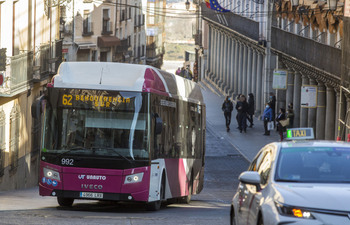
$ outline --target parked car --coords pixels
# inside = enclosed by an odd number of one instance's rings
[[[315,224],[340,225],[350,224],[350,144],[342,142],[322,141],[303,141],[299,142],[278,142],[269,144],[263,147],[249,166],[248,171],[243,172],[239,177],[240,183],[237,192],[232,199],[231,210],[231,225],[251,225],[304,224],[311,225]]]

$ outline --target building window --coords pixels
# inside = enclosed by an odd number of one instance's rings
[[[112,34],[112,22],[110,20],[110,10],[108,9],[103,9],[103,13],[102,26],[102,34]]]
[[[6,117],[4,112],[1,108],[0,113],[0,176],[1,178],[4,174],[5,162],[5,149],[6,145],[5,132],[5,117]]]
[[[20,110],[18,105],[15,105],[12,110],[11,112],[10,119],[10,150],[9,154],[10,166],[10,170],[14,171],[17,169],[18,165],[19,145],[20,137],[19,139],[20,127]]]
[[[127,46],[131,46],[131,36],[128,36],[127,39]]]
[[[93,28],[91,20],[91,14],[89,10],[84,10],[84,14],[83,27],[83,36],[89,36],[93,34]]]
[[[124,21],[125,19],[125,11],[124,8],[121,12],[120,17],[120,21]]]

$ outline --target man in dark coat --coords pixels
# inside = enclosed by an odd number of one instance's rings
[[[252,128],[254,124],[253,122],[253,118],[255,110],[255,104],[254,97],[253,93],[250,93],[248,96],[248,109],[247,118],[250,123],[250,126],[248,127]]]
[[[272,120],[274,123],[274,127],[275,125],[275,117],[276,113],[275,109],[276,105],[276,97],[274,93],[272,92],[270,92],[269,99],[268,104],[269,102],[270,107],[272,110],[272,118],[273,116]]]
[[[231,121],[231,117],[233,109],[233,103],[231,101],[229,96],[228,95],[222,105],[222,110],[223,110],[226,123],[227,132],[228,131],[231,129],[229,128]]]
[[[244,95],[241,95],[240,100],[236,105],[237,112],[238,124],[240,132],[242,133],[242,131],[246,132],[247,122],[246,122],[247,120],[248,104]]]

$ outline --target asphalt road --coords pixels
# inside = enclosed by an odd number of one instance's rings
[[[236,131],[232,124],[232,132],[227,133],[224,128],[224,122],[220,107],[223,97],[213,93],[203,85],[203,92],[207,107],[207,127],[204,189],[200,194],[193,196],[190,204],[172,204],[164,205],[160,211],[152,212],[146,211],[143,204],[133,204],[79,200],[74,202],[73,207],[69,208],[59,207],[55,198],[39,196],[37,187],[29,189],[6,192],[0,192],[0,225],[5,224],[15,225],[20,224],[41,224],[45,225],[54,224],[69,224],[80,225],[94,224],[139,225],[220,225],[229,224],[230,202],[237,188],[238,182],[237,178],[241,172],[248,168],[249,162],[263,144],[259,138],[251,139],[261,133],[261,127],[251,130],[243,136]],[[270,140],[262,140],[265,142]]]
[[[146,211],[144,205],[140,204],[133,204],[91,201],[76,201],[72,208],[68,208],[58,207],[56,199],[52,197],[39,197],[37,188],[0,193],[0,224],[9,224],[13,225],[20,224],[46,224],[73,224],[77,225],[96,224],[145,225],[162,225],[166,224],[173,225],[200,225],[229,224],[229,213],[230,202],[238,184],[237,178],[240,173],[248,167],[248,162],[228,141],[217,135],[209,126],[207,133],[207,154],[205,164],[205,186],[202,192],[198,195],[194,196],[190,204],[172,204],[164,205],[160,211],[152,212]]]

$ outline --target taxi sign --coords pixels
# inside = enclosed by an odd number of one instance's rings
[[[286,139],[289,140],[293,140],[310,139],[314,139],[314,135],[313,128],[290,128],[292,129],[287,129]]]

